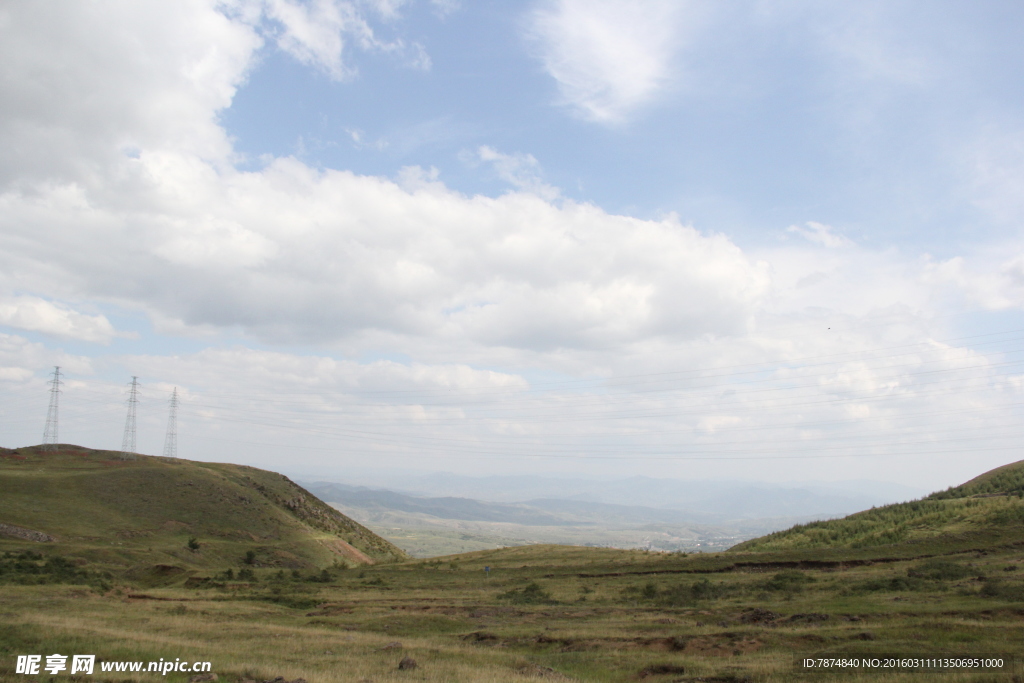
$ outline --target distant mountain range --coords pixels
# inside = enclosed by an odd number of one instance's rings
[[[634,477],[613,481],[514,476],[469,477],[455,474],[440,473],[413,477],[393,477],[387,486],[360,486],[325,482],[309,483],[321,498],[359,508],[420,513],[451,519],[505,522],[534,525],[579,524],[598,520],[612,523],[733,524],[770,519],[799,520],[836,517],[876,506],[917,498],[928,491],[879,482],[856,481],[838,485],[829,483],[761,484],[733,481],[687,481]]]
[[[858,490],[837,490],[824,485],[787,486],[750,484],[743,482],[686,482],[635,477],[614,482],[524,477],[468,477],[436,473],[422,478],[393,477],[394,488],[377,488],[334,482],[302,482],[311,492],[419,558],[510,545],[545,543],[694,551],[722,550],[746,540],[806,522],[830,519],[892,501],[893,497],[913,492],[894,486],[885,497],[883,487],[875,486],[873,496]],[[455,495],[424,495],[424,489]]]

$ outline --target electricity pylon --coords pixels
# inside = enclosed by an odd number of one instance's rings
[[[177,390],[175,386],[171,396],[168,422],[163,451],[163,457],[173,458],[177,458],[177,433],[176,424],[178,404],[178,399]]]
[[[136,441],[136,410],[138,402],[138,386],[137,377],[133,375],[131,384],[130,395],[128,401],[128,410],[122,444],[120,458],[123,460],[134,460],[137,454]]]
[[[56,451],[58,447],[58,420],[60,387],[62,383],[60,379],[60,366],[55,366],[53,373],[53,378],[50,383],[50,400],[46,423],[44,429],[43,442],[44,450],[51,451]]]

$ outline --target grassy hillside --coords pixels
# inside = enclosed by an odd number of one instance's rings
[[[0,550],[68,555],[115,573],[150,571],[173,573],[237,566],[313,569],[336,564],[356,565],[405,559],[404,552],[329,506],[282,475],[246,466],[199,462],[139,455],[135,460],[120,460],[117,453],[64,445],[54,453],[35,447],[0,451]]]
[[[732,548],[730,552],[751,552],[825,548],[841,548],[854,549],[909,544],[916,547],[916,552],[926,552],[930,547],[935,553],[1024,542],[1024,460],[992,470],[962,485],[938,492],[919,500],[874,508],[839,519],[804,524],[742,543]]]

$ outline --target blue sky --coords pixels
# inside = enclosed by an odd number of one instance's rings
[[[199,0],[141,5],[108,0],[61,12],[37,3],[0,8],[0,288],[0,444],[11,447],[39,442],[53,365],[66,371],[62,440],[97,447],[120,446],[126,381],[138,374],[144,386],[139,442],[143,452],[161,451],[169,391],[180,387],[180,454],[337,478],[354,467],[549,474],[593,474],[786,480],[868,478],[941,487],[1021,456],[1021,334],[1024,324],[1024,117],[1020,36],[1024,12],[1018,3],[868,2],[839,7],[799,1],[537,0],[499,3],[428,0]]]
[[[422,45],[432,61],[429,70],[412,67],[391,56],[352,50],[344,55],[356,73],[338,82],[269,45],[222,119],[238,148],[255,161],[261,154],[297,155],[311,164],[391,176],[403,165],[435,166],[448,186],[468,194],[501,192],[508,184],[466,161],[466,152],[485,145],[510,154],[532,154],[544,179],[575,200],[594,202],[611,211],[651,217],[667,212],[750,243],[773,238],[781,226],[812,219],[846,228],[868,243],[907,245],[943,255],[983,239],[1004,237],[1009,226],[995,225],[963,196],[974,144],[1020,121],[1022,54],[1015,38],[1024,11],[1012,3],[992,3],[987,13],[955,3],[884,3],[830,13],[796,9],[757,12],[755,3],[728,10],[703,9],[697,36],[685,34],[667,55],[664,81],[640,104],[609,126],[583,116],[560,96],[558,84],[545,69],[530,27],[534,3],[471,3],[440,17],[426,2],[409,6],[386,30]]]

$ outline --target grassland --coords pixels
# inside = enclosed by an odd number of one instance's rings
[[[1024,584],[1016,567],[1024,566],[1024,548],[953,554],[939,558],[828,562],[807,553],[678,555],[557,546],[527,546],[423,561],[303,574],[258,567],[243,581],[217,573],[158,589],[121,584],[102,589],[77,582],[4,586],[0,640],[0,680],[28,680],[13,674],[14,654],[95,653],[108,660],[202,659],[211,661],[222,681],[304,679],[310,682],[375,681],[516,681],[520,680],[657,681],[921,680],[919,673],[803,673],[793,667],[794,656],[820,654],[933,656],[939,653],[979,656],[1019,653],[1024,645]],[[1009,671],[983,675],[929,674],[928,680],[1017,681]],[[185,675],[127,677],[123,673],[111,680],[188,680]],[[405,656],[418,662],[415,671],[397,669]]]
[[[136,545],[123,559],[139,563],[116,572],[108,552],[123,552],[78,541],[39,542],[9,537],[0,542],[0,681],[46,680],[13,673],[16,654],[95,654],[106,661],[209,660],[222,682],[306,679],[310,683],[410,681],[646,681],[650,682],[829,681],[1019,681],[1023,671],[1009,667],[990,672],[804,671],[794,665],[795,659],[821,655],[1010,656],[1024,652],[1024,536],[1010,517],[997,524],[988,517],[989,528],[933,535],[917,542],[851,546],[785,547],[773,550],[691,554],[534,545],[429,559],[383,562],[362,567],[328,556],[295,568],[239,558],[240,545],[180,574],[164,575]],[[79,681],[188,681],[188,674],[122,674],[79,677]],[[416,668],[398,669],[405,657],[416,661]],[[279,543],[294,543],[282,533]]]
[[[158,565],[185,577],[203,569],[229,567],[251,553],[250,565],[306,570],[336,563],[349,565],[405,559],[405,552],[323,503],[280,474],[249,467],[144,456],[122,461],[117,453],[66,446],[53,453],[38,448],[0,449],[0,524],[38,532],[56,539],[53,545],[119,579],[132,578],[124,572],[149,573]]]
[[[954,549],[1000,545],[1024,538],[1024,462],[1017,462],[990,471],[960,486],[936,493],[920,500],[874,508],[844,518],[800,525],[739,544],[732,551],[772,551],[805,548],[832,548],[855,549],[905,544],[913,553],[948,552]]]

